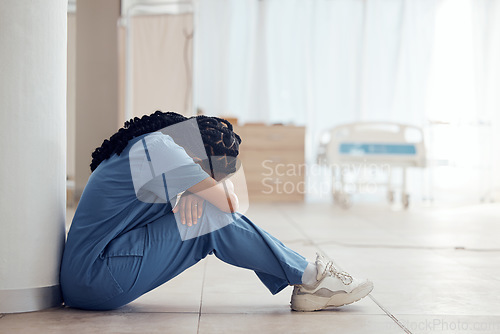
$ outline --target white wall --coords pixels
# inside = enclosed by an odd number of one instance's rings
[[[2,130],[0,134],[0,150],[2,154],[0,172],[0,313],[28,311],[54,306],[61,303],[59,291],[59,267],[64,241],[66,155],[66,54],[67,0],[61,0],[28,2],[12,0],[5,0],[0,3],[0,110],[2,121]]]

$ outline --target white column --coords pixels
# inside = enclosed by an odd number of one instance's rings
[[[0,6],[0,154],[0,313],[33,311],[61,304],[59,281],[59,269],[64,242],[66,155],[66,62],[67,0],[28,1],[22,0],[1,0]]]

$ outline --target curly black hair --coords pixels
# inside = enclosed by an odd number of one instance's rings
[[[231,123],[224,119],[216,117],[212,117],[201,115],[188,118],[175,112],[165,112],[157,111],[150,115],[145,115],[140,118],[136,117],[128,121],[114,134],[109,139],[105,139],[100,147],[96,148],[92,155],[92,160],[90,167],[92,172],[98,167],[101,162],[111,157],[115,153],[119,156],[127,145],[130,140],[141,135],[157,131],[174,124],[195,118],[199,128],[207,156],[211,159],[208,161],[199,161],[202,166],[206,170],[211,170],[213,175],[214,169],[228,173],[236,171],[236,158],[239,153],[239,146],[241,139],[233,130]]]

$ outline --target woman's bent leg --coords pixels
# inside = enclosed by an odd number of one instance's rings
[[[270,291],[271,293],[276,294],[288,285],[301,284],[302,275],[308,264],[304,257],[287,247],[280,241],[254,224],[246,216],[242,216],[231,224],[215,232],[210,234],[210,241],[214,254],[220,259],[225,262],[236,266],[253,270]]]
[[[183,241],[173,214],[169,214],[148,225],[143,258],[138,259],[133,257],[108,259],[108,265],[112,274],[125,292],[100,307],[104,309],[116,308],[133,300],[173,278],[211,253],[215,254],[218,258],[227,263],[254,271],[260,279],[273,294],[277,293],[287,286],[293,284],[301,284],[301,279],[308,262],[303,257],[257,226],[244,216],[236,214],[226,214],[209,204],[204,207],[203,219],[198,223],[198,227],[209,228],[210,232]],[[130,261],[130,267],[125,264]]]

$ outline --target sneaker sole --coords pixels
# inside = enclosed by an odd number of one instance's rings
[[[297,295],[292,296],[291,305],[292,310],[302,312],[308,312],[320,310],[330,307],[339,307],[353,303],[367,296],[373,289],[373,283],[369,281],[352,290],[350,293],[344,292],[337,293],[330,297],[323,297],[315,296],[311,294]]]

